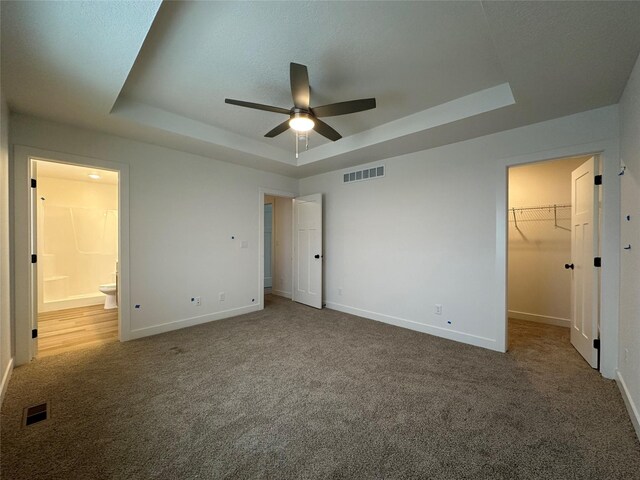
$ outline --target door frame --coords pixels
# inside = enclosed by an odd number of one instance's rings
[[[275,247],[275,228],[275,202],[273,203],[265,203],[263,206],[263,218],[267,205],[271,205],[271,248],[269,253],[271,262],[271,286],[266,288],[273,288],[274,272]],[[266,248],[262,251],[266,256]],[[263,224],[263,228],[265,228],[267,224]],[[267,197],[269,195],[265,195],[265,202]],[[277,197],[270,197],[275,199]],[[268,278],[267,276],[263,278]]]
[[[619,289],[620,257],[620,185],[619,174],[620,168],[619,145],[615,139],[607,139],[577,146],[563,147],[504,159],[498,173],[501,187],[496,190],[496,272],[499,283],[497,291],[498,298],[495,304],[502,310],[496,313],[503,316],[496,337],[501,351],[506,352],[508,344],[507,264],[508,256],[508,171],[509,167],[571,157],[595,155],[599,157],[599,168],[604,180],[600,189],[600,254],[603,266],[600,272],[600,304],[599,308],[600,326],[600,373],[606,378],[615,379],[618,361]]]
[[[259,244],[258,265],[258,293],[259,303],[258,305],[260,310],[264,309],[264,208],[265,196],[270,196],[288,198],[292,200],[298,195],[296,193],[260,187],[258,193],[258,221],[258,240]],[[293,289],[293,277],[291,288]],[[274,218],[275,216],[275,205],[274,207]]]
[[[31,256],[31,245],[33,217],[31,209],[31,168],[32,160],[38,160],[117,171],[119,175],[118,190],[118,246],[119,282],[118,337],[121,342],[130,339],[130,325],[129,296],[130,292],[129,259],[129,168],[127,164],[19,145],[14,145],[13,150],[13,191],[11,195],[13,202],[11,221],[13,246],[12,259],[14,267],[14,276],[12,285],[15,326],[15,359],[16,365],[28,364],[36,354],[31,337],[31,330],[37,310],[33,311],[31,300],[33,293],[32,281],[38,267],[32,269]]]

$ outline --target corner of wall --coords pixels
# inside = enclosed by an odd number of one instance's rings
[[[3,93],[0,90],[0,221],[0,374],[1,378],[0,389],[0,406],[2,403],[13,368],[14,362],[12,311],[12,294],[10,268],[11,268],[10,255],[11,244],[10,239],[10,223],[9,192],[11,185],[9,178],[9,159],[10,155],[9,130],[9,124],[10,112]]]
[[[13,371],[14,361],[13,357],[11,357],[6,367],[2,373],[2,377],[0,385],[0,407],[2,406],[7,388]]]
[[[622,395],[624,402],[629,414],[631,422],[635,430],[637,436],[640,440],[640,413],[632,398],[622,375],[620,371],[616,371],[616,382]]]

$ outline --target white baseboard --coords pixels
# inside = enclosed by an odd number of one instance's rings
[[[11,375],[13,370],[14,358],[12,357],[9,361],[5,370],[2,375],[2,379],[0,387],[0,406],[1,408]]]
[[[97,305],[105,303],[105,295],[100,293],[93,295],[89,295],[82,297],[58,300],[46,302],[38,305],[38,311],[42,313],[66,309],[89,306]]]
[[[509,318],[529,321],[551,325],[559,326],[569,328],[571,324],[570,319],[563,318],[536,314],[524,312],[509,310],[508,313]]]
[[[625,382],[619,370],[616,373],[617,379],[616,377],[617,383],[628,411],[630,418],[635,430],[637,436],[640,440],[640,414],[628,390]]]
[[[199,316],[178,320],[162,324],[131,330],[127,336],[126,340],[131,340],[163,333],[184,328],[227,318],[233,317],[260,310],[261,306],[258,304],[254,305],[250,305],[227,310]]]
[[[272,294],[290,299],[292,298],[292,296],[291,292],[290,292],[279,290],[272,289]]]
[[[429,325],[397,317],[392,316],[331,302],[327,302],[326,306],[331,309],[397,326],[464,343],[497,351],[502,351],[499,347],[498,342],[494,339],[487,338],[437,326]]]

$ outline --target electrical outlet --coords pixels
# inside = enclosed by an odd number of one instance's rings
[[[219,295],[219,300],[220,302],[224,302],[226,299],[226,293],[224,292],[220,292]]]
[[[340,295],[340,297],[343,293],[343,292],[342,288],[338,288],[338,295]]]
[[[201,297],[192,297],[191,300],[191,304],[195,306],[200,306],[201,304]]]
[[[440,304],[435,304],[434,313],[437,315],[442,315],[442,305]]]

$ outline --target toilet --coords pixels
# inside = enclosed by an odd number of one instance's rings
[[[106,295],[104,309],[113,309],[117,308],[117,300],[116,296],[117,288],[116,282],[111,284],[104,284],[99,286],[99,291]]]

